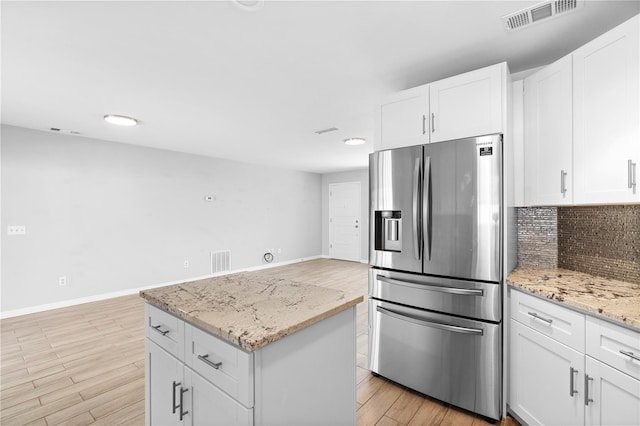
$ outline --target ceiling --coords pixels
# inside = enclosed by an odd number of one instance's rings
[[[201,2],[167,1],[56,2],[1,1],[2,123],[47,131],[52,127],[87,137],[319,173],[349,170],[368,166],[368,153],[372,151],[374,105],[390,93],[506,60],[512,73],[547,64],[640,12],[640,1],[586,1],[584,8],[512,33],[505,31],[500,17],[538,2],[525,1],[320,1],[267,1],[262,5],[254,0]],[[142,125],[134,127],[116,127],[103,121],[104,114],[121,114],[136,117]],[[365,137],[368,142],[362,146],[346,146],[341,142],[348,137]],[[340,130],[318,136],[313,132],[335,126]]]

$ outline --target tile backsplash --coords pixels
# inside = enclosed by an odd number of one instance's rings
[[[518,256],[519,264],[564,268],[607,278],[636,283],[640,283],[640,205],[608,205],[602,206],[557,207],[535,207],[518,209]]]
[[[529,208],[518,208],[517,218],[518,238],[518,265],[528,265],[554,268],[558,266],[557,207],[531,207]]]

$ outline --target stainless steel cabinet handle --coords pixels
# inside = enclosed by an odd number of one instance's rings
[[[566,187],[566,180],[567,172],[564,171],[566,170],[561,170],[561,192],[563,197],[567,196],[566,195],[567,190]]]
[[[183,420],[183,416],[189,413],[189,411],[183,411],[183,399],[184,393],[188,392],[189,389],[185,389],[181,387],[180,390],[180,404],[179,409],[180,407],[179,414],[179,420],[181,421]]]
[[[449,325],[427,320],[423,318],[415,317],[404,313],[400,313],[377,306],[376,308],[378,312],[400,320],[411,322],[415,324],[435,328],[447,331],[465,334],[483,335],[483,330],[479,329]]]
[[[152,330],[153,329],[157,332],[164,336],[170,332],[170,330],[164,330],[166,331],[160,330],[160,327],[163,325],[155,325],[157,326],[152,326]]]
[[[414,257],[417,261],[421,259],[422,235],[418,214],[421,205],[420,196],[421,168],[421,158],[416,158],[414,166],[413,183],[412,194],[413,192],[412,207],[413,245]]]
[[[628,188],[633,190],[634,195],[636,191],[636,163],[634,163],[630,158],[628,161]]]
[[[431,113],[431,123],[432,127],[431,132],[434,133],[436,129],[435,126],[435,113]]]
[[[594,380],[591,376],[590,378],[588,374],[585,374],[585,393],[584,402],[585,406],[589,406],[589,402],[593,402],[594,400],[589,397],[589,382]]]
[[[529,315],[548,324],[549,325],[551,325],[553,321],[552,319],[547,319],[541,316],[535,312],[528,312],[528,316]]]
[[[462,295],[479,296],[483,296],[484,291],[481,289],[468,289],[452,287],[447,287],[427,284],[415,283],[408,281],[398,280],[386,277],[381,275],[377,275],[377,280],[385,282],[392,284],[401,285],[413,288],[424,290],[434,291],[444,293]]]
[[[197,358],[202,361],[206,364],[217,370],[218,369],[219,369],[222,364],[222,362],[219,362],[215,363],[209,360],[208,357],[209,355],[207,354],[205,355],[198,355]]]
[[[426,134],[426,115],[423,114],[422,119],[422,133],[423,135]]]
[[[640,361],[640,356],[633,353],[633,352],[621,350],[619,352],[622,354],[627,356],[633,359]]]
[[[182,384],[179,382],[173,381],[172,400],[172,413],[175,414],[176,410],[176,409],[180,408],[180,405],[176,405],[176,388]]]
[[[576,394],[578,394],[578,391],[574,389],[574,373],[577,374],[578,372],[578,370],[573,368],[574,367],[570,367],[570,396],[572,397]]]

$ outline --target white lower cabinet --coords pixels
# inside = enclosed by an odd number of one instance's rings
[[[183,364],[149,339],[146,339],[146,366],[145,385],[147,404],[146,410],[147,424],[160,425],[184,425],[184,413],[181,420],[179,411],[180,407],[180,392],[186,388],[183,378]],[[184,404],[184,391],[182,395]]]
[[[584,377],[584,355],[512,319],[510,336],[511,344],[510,408],[529,425],[584,425],[584,405],[581,397],[583,384],[579,377]]]
[[[509,410],[528,425],[640,425],[640,333],[599,319],[510,288],[509,375]]]
[[[253,410],[245,407],[207,381],[187,367],[185,367],[185,384],[190,393],[190,399],[189,409],[190,415],[188,424],[195,426],[206,426],[249,425],[253,425]]]
[[[635,379],[599,361],[587,356],[586,361],[587,376],[585,382],[589,386],[585,394],[586,425],[624,425],[635,426],[640,425],[640,381]]]

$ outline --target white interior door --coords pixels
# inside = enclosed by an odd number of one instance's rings
[[[329,254],[330,258],[353,261],[360,261],[361,233],[362,228],[360,214],[361,209],[360,182],[349,182],[345,183],[329,184],[330,198],[329,206],[330,210],[329,219],[330,223],[329,230],[329,241],[330,245]]]

